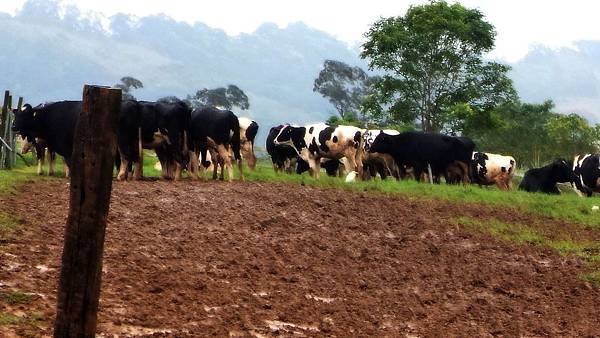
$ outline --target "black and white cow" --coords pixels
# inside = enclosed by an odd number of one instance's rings
[[[266,139],[266,149],[271,158],[273,166],[275,172],[284,171],[291,173],[293,168],[296,164],[297,159],[299,154],[297,152],[291,145],[285,144],[276,144],[275,139],[280,132],[286,125],[280,125],[271,128]],[[308,164],[306,164],[306,165],[308,169]]]
[[[427,171],[427,166],[430,165],[437,183],[442,175],[447,179],[447,168],[452,164],[456,164],[462,172],[462,178],[464,183],[469,183],[469,165],[474,147],[474,143],[470,139],[455,137],[439,134],[430,134],[419,132],[405,132],[397,135],[389,135],[382,133],[377,136],[370,148],[370,152],[375,152],[389,154],[393,157],[396,163],[400,167],[412,167],[414,172],[415,179],[420,181],[423,173]]]
[[[556,185],[559,182],[565,183],[568,182],[575,182],[578,178],[573,172],[571,165],[565,159],[558,159],[543,167],[530,169],[525,173],[524,177],[519,186],[519,190],[524,190],[530,192],[541,192],[549,194],[560,194],[560,192]]]
[[[401,178],[400,171],[393,158],[390,154],[386,154],[374,152],[370,152],[370,149],[375,139],[379,134],[384,133],[390,135],[399,135],[398,131],[389,129],[385,130],[373,129],[364,131],[363,136],[363,169],[364,175],[363,179],[367,179],[371,177],[375,177],[377,172],[383,180],[389,175],[391,175],[397,179]]]
[[[516,168],[516,160],[511,156],[480,152],[474,152],[473,155],[471,164],[472,182],[481,185],[496,185],[501,190],[510,190],[512,187],[512,180],[514,176]]]
[[[337,160],[345,157],[347,164],[346,170],[351,171],[357,171],[360,177],[362,174],[362,129],[351,126],[339,126],[335,127],[329,126],[323,123],[318,124],[313,124],[302,127],[289,126],[284,126],[275,139],[275,144],[286,144],[292,146],[297,152],[302,159],[309,163],[310,172],[313,177],[318,178],[320,172],[321,158],[327,158]]]
[[[45,141],[45,145],[64,158],[65,164],[70,168],[73,145],[73,141],[75,129],[82,107],[82,101],[62,101],[60,102],[49,103],[33,107],[29,104],[25,104],[21,111],[15,111],[15,120],[12,127],[13,131],[20,134],[24,138],[31,142],[37,139],[41,139]]]
[[[594,192],[600,192],[600,154],[585,154],[583,155],[579,155],[574,158],[573,169],[574,174],[577,178],[572,184],[575,191],[581,196],[586,196],[591,197]]]
[[[238,119],[240,127],[240,149],[242,158],[247,164],[249,168],[253,170],[256,165],[256,156],[254,152],[254,142],[259,129],[257,122],[248,118],[244,117],[239,117]]]
[[[233,112],[226,110],[221,110],[213,107],[197,108],[192,113],[190,129],[190,150],[192,177],[198,178],[199,170],[198,158],[201,154],[202,172],[207,164],[206,157],[207,151],[211,151],[211,156],[213,159],[220,157],[224,162],[224,166],[228,171],[228,181],[233,181],[233,170],[230,153],[230,147],[233,153],[233,156],[238,163],[238,167],[240,172],[240,180],[244,180],[241,154],[240,151],[240,127],[238,118]],[[217,166],[214,165],[213,178],[216,178],[216,172]],[[221,177],[225,176],[222,171]]]

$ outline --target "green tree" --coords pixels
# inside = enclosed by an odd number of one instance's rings
[[[131,93],[132,90],[135,89],[143,88],[143,83],[139,80],[130,76],[126,76],[126,77],[121,78],[120,83],[116,84],[114,87],[122,90],[122,99],[125,100],[135,100],[135,98]]]
[[[218,106],[230,110],[234,107],[238,107],[243,110],[247,110],[250,106],[248,97],[238,86],[229,84],[227,87],[222,87],[211,89],[206,88],[199,90],[193,95],[187,95],[186,102],[193,108],[205,106]]]
[[[545,127],[551,140],[551,145],[552,153],[557,157],[573,158],[575,154],[594,153],[598,151],[599,129],[599,125],[591,126],[586,119],[576,114],[570,114],[568,115],[560,115],[550,118],[546,124]]]
[[[376,79],[375,77],[370,77],[364,70],[359,67],[353,67],[341,61],[327,60],[324,63],[323,68],[314,82],[313,91],[320,93],[323,97],[327,98],[337,111],[342,120],[351,115],[358,118],[361,108],[361,104],[368,92],[370,87]]]
[[[468,104],[476,114],[489,114],[492,108],[515,99],[516,95],[511,82],[507,75],[509,67],[495,62],[484,62],[483,54],[490,51],[494,48],[495,32],[493,26],[484,20],[483,14],[475,9],[468,9],[459,4],[450,5],[443,1],[434,1],[425,5],[411,6],[404,16],[400,17],[383,18],[373,24],[365,36],[367,40],[363,46],[362,57],[368,59],[370,68],[380,70],[386,73],[375,86],[377,93],[366,100],[365,110],[376,116],[389,115],[392,120],[405,122],[418,121],[423,131],[430,132],[439,131],[449,126],[460,129],[462,125],[456,121],[457,116],[452,113],[457,104]]]
[[[495,108],[492,114],[496,120],[494,128],[470,128],[465,134],[473,139],[477,145],[477,150],[482,151],[510,155],[515,157],[519,166],[539,166],[554,157],[551,147],[551,139],[547,132],[546,125],[551,118],[558,116],[553,110],[554,106],[553,101],[547,101],[541,104],[532,104],[517,102],[506,103]]]

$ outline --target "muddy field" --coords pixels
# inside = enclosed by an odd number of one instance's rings
[[[102,336],[256,336],[416,337],[425,336],[600,336],[600,290],[576,277],[585,267],[576,258],[565,258],[548,249],[510,244],[458,227],[453,219],[460,216],[491,218],[569,230],[570,225],[473,205],[456,205],[380,195],[346,192],[280,184],[203,182],[115,182],[105,246],[99,330]],[[35,314],[34,324],[0,326],[0,336],[50,335],[54,316],[54,306],[65,219],[68,209],[66,180],[26,185],[17,196],[3,199],[1,209],[21,218],[24,230],[8,243],[0,243],[0,292],[18,291],[35,294],[28,304],[10,305],[0,299],[0,312],[26,317]]]

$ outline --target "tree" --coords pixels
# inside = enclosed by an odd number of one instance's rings
[[[547,132],[546,127],[548,121],[559,115],[553,112],[554,106],[553,101],[547,101],[541,104],[533,104],[514,102],[503,104],[495,108],[491,114],[496,119],[494,127],[486,128],[470,128],[465,134],[473,139],[477,145],[478,150],[488,152],[510,155],[516,159],[519,166],[539,166],[555,157],[552,147],[551,139]]]
[[[325,60],[323,68],[314,82],[313,92],[317,92],[327,99],[335,108],[342,119],[347,118],[350,114],[358,118],[362,102],[376,78],[369,76],[364,70],[359,67],[352,67],[341,61]]]
[[[591,126],[586,119],[576,114],[570,114],[568,115],[560,115],[550,118],[546,124],[545,128],[551,140],[551,148],[555,157],[573,158],[576,154],[590,153],[594,153],[598,151],[598,141],[600,134],[600,126]]]
[[[451,113],[457,104],[468,104],[475,114],[488,113],[492,108],[515,99],[516,95],[511,82],[507,75],[509,67],[498,63],[483,61],[483,54],[492,50],[494,46],[495,31],[492,25],[485,21],[481,12],[475,9],[468,9],[459,4],[448,5],[445,1],[434,1],[428,4],[410,7],[403,17],[383,18],[374,23],[365,35],[367,40],[363,45],[362,57],[368,59],[370,69],[377,69],[387,73],[377,83],[375,87],[377,93],[368,100],[365,109],[375,116],[389,114],[392,120],[407,122],[418,120],[423,131],[430,132],[439,131],[456,122],[457,117]],[[463,128],[459,122],[455,127]]]
[[[132,89],[136,89],[143,88],[143,83],[139,80],[135,78],[128,76],[121,78],[120,83],[117,84],[113,87],[121,89],[122,93],[122,99],[125,100],[135,100],[135,98],[131,93]]]
[[[221,87],[213,89],[209,89],[205,88],[197,91],[194,95],[188,95],[186,101],[192,108],[196,108],[206,106],[222,107],[226,109],[230,110],[234,107],[238,107],[243,110],[247,110],[250,106],[248,97],[238,86],[229,84],[227,87]]]

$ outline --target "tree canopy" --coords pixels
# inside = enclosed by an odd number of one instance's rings
[[[326,60],[318,76],[314,81],[313,92],[318,92],[332,103],[342,120],[351,116],[358,118],[362,102],[376,78],[369,76],[364,70],[359,67],[353,67],[341,61],[330,60]]]
[[[126,76],[126,77],[121,78],[120,83],[116,84],[115,85],[114,87],[122,90],[122,99],[125,100],[134,100],[135,98],[131,93],[133,89],[136,89],[143,88],[143,83],[139,80],[135,78],[130,76]]]
[[[250,106],[248,96],[240,88],[231,84],[226,87],[222,87],[211,89],[206,88],[199,90],[193,95],[187,95],[186,102],[193,108],[204,106],[210,106],[221,107],[230,110],[234,107],[237,107],[243,110],[247,110]]]
[[[473,114],[488,114],[496,106],[513,100],[517,97],[507,74],[509,66],[483,60],[483,55],[493,49],[495,36],[494,27],[484,19],[483,13],[476,9],[468,9],[457,3],[450,5],[443,1],[434,1],[428,4],[410,7],[404,16],[379,19],[365,35],[367,40],[364,44],[361,56],[369,61],[369,68],[382,71],[386,74],[376,83],[374,93],[365,100],[364,109],[376,118],[404,122],[418,121],[423,131],[429,132],[440,131],[446,128],[463,128],[465,121],[455,114],[457,105],[467,105]]]

